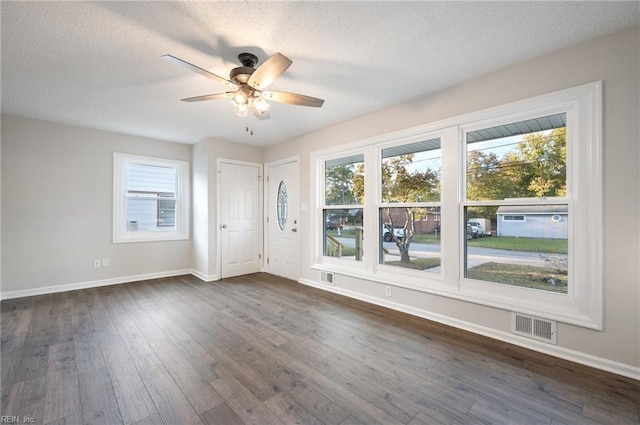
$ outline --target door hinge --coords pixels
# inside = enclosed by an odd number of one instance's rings
[[[260,252],[258,255],[259,260],[260,259],[262,259],[262,256]]]
[[[266,220],[266,222],[269,223],[269,218],[267,215]]]
[[[267,256],[266,263],[269,264],[269,259]]]

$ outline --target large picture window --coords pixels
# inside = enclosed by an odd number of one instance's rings
[[[463,212],[467,225],[472,226],[472,239],[465,238],[464,274],[466,278],[545,291],[567,294],[570,282],[568,249],[569,239],[568,200],[571,194],[567,193],[567,114],[564,112],[546,116],[541,116],[466,132],[466,201]]]
[[[114,230],[113,239],[115,243],[161,240],[189,239],[189,189],[188,162],[169,160],[114,153]]]
[[[323,230],[316,242],[315,268],[347,274],[367,282],[378,282],[547,318],[595,329],[602,329],[602,84],[597,82],[438,122],[314,153],[319,189],[316,219]]]
[[[362,262],[364,257],[364,246],[363,242],[364,232],[363,214],[364,194],[364,154],[356,154],[324,161],[324,189],[323,226],[323,255],[341,260]]]
[[[382,149],[380,173],[381,181],[379,213],[380,229],[379,264],[434,273],[440,273],[440,248],[441,230],[440,226],[441,158],[441,142],[439,138],[391,146]]]

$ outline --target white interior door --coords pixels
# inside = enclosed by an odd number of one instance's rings
[[[298,165],[296,161],[273,165],[267,165],[266,173],[267,177],[266,203],[267,215],[267,260],[266,269],[270,273],[294,280],[298,280],[299,241],[298,232],[299,228],[298,179]]]
[[[220,276],[224,278],[257,272],[261,270],[261,228],[260,177],[261,165],[220,162],[219,167],[219,176],[220,182],[219,189],[220,257]]]

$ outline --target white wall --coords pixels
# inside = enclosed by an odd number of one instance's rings
[[[218,235],[217,222],[217,211],[216,206],[218,177],[217,168],[217,159],[225,159],[258,163],[262,163],[262,149],[254,146],[232,143],[211,138],[194,145],[193,153],[194,183],[193,188],[194,192],[193,203],[194,225],[193,229],[194,255],[194,273],[203,280],[210,281],[219,279],[219,267],[218,260],[219,254],[217,240]]]
[[[214,170],[209,167],[210,148],[210,144],[206,143],[199,143],[193,146],[192,173],[192,200],[193,226],[192,230],[193,234],[193,266],[195,274],[205,281],[215,280],[215,264],[210,264],[209,258],[211,249],[211,236],[213,233],[212,229],[214,226],[209,217],[210,214],[215,214],[215,203],[210,193],[210,181],[213,177]]]
[[[170,274],[192,270],[192,244],[190,240],[117,244],[112,244],[112,183],[113,151],[191,161],[192,146],[9,116],[2,116],[2,236],[2,294],[22,295],[55,289],[59,285],[80,285],[88,283],[107,283],[140,277]],[[110,258],[110,267],[93,269],[93,259]]]
[[[94,285],[124,282],[142,278],[192,272],[204,280],[216,280],[218,264],[216,213],[217,162],[219,158],[262,163],[262,148],[211,139],[193,145],[174,143],[17,117],[2,115],[1,207],[1,242],[2,262],[0,286],[3,297],[14,297]],[[192,211],[191,240],[117,244],[112,244],[113,152],[119,152],[191,161],[192,189]],[[93,260],[109,258],[110,266],[94,270]]]
[[[639,156],[638,100],[640,80],[639,62],[640,28],[635,28],[548,55],[460,85],[339,124],[266,149],[264,161],[268,162],[295,155],[301,158],[300,170],[310,170],[310,152],[461,115],[598,80],[604,80],[604,197],[605,233],[604,330],[600,332],[564,324],[558,324],[558,347],[548,347],[552,352],[601,367],[640,377],[640,274],[638,266],[640,221],[639,178],[637,163]],[[394,307],[486,333],[506,336],[510,331],[510,312],[396,287],[393,294]],[[335,288],[325,287],[378,303],[386,303],[383,284],[337,275]],[[311,246],[301,244],[301,280],[319,284],[319,271],[312,269],[313,255]],[[312,240],[310,209],[301,216],[300,240]],[[312,206],[311,191],[302,190],[300,201]],[[310,187],[310,175],[302,173],[301,188]],[[326,107],[330,107],[331,99],[327,99]]]

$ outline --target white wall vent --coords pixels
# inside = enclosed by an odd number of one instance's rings
[[[556,333],[557,322],[555,321],[525,315],[518,313],[512,312],[511,327],[512,333],[538,340],[554,344],[556,344]]]
[[[326,283],[332,286],[334,285],[334,274],[329,272],[321,272],[321,281]]]

